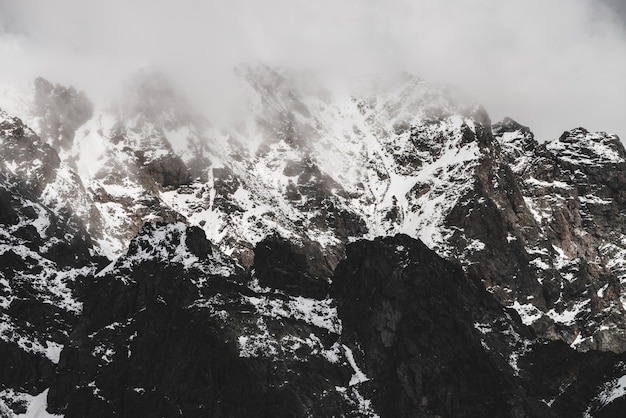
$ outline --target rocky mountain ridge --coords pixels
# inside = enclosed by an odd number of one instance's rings
[[[472,416],[554,416],[571,415],[610,416],[623,402],[624,303],[625,222],[623,218],[626,153],[618,137],[577,128],[550,142],[538,145],[529,129],[508,118],[493,125],[483,108],[406,74],[355,94],[337,93],[265,67],[242,69],[250,100],[242,122],[232,130],[216,127],[193,110],[160,75],[143,72],[130,80],[123,96],[103,106],[91,104],[83,93],[38,79],[22,116],[39,134],[8,114],[0,113],[2,157],[2,220],[3,350],[10,359],[0,395],[8,417],[46,399],[49,411],[67,416],[132,416],[147,407],[156,416]],[[558,356],[561,369],[545,381],[546,355]]]

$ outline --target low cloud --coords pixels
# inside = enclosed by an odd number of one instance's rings
[[[95,2],[79,0],[0,0],[0,57],[0,82],[21,83],[40,75],[57,82],[76,85],[94,96],[104,95],[133,69],[150,64],[166,71],[199,100],[217,106],[229,93],[232,66],[242,62],[259,62],[298,69],[326,72],[348,77],[369,73],[407,71],[432,81],[456,85],[485,106],[494,120],[508,115],[532,127],[540,140],[558,136],[564,130],[579,126],[616,133],[626,140],[626,123],[623,118],[626,87],[626,36],[624,28],[625,9],[616,0],[393,0],[384,2],[375,0],[280,0],[182,1],[147,0]]]

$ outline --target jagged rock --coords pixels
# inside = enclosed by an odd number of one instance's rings
[[[621,414],[620,408],[624,408],[624,398],[619,395],[620,391],[618,382],[624,376],[623,355],[595,352],[581,353],[573,350],[564,343],[558,341],[545,344],[537,345],[521,359],[520,366],[523,370],[521,376],[526,382],[526,388],[528,395],[537,397],[548,403],[555,416],[575,416],[616,417]],[[579,376],[586,376],[582,380]]]
[[[60,412],[67,416],[132,416],[139,413],[144,416],[305,416],[310,409],[334,414],[339,410],[352,411],[344,398],[336,399],[325,394],[349,380],[343,364],[326,360],[306,346],[304,338],[310,339],[312,344],[321,344],[320,339],[329,339],[328,331],[288,317],[277,320],[271,312],[253,310],[242,300],[269,298],[270,306],[280,303],[281,295],[257,294],[243,285],[242,270],[214,250],[207,251],[208,242],[199,229],[177,224],[148,224],[134,240],[126,254],[96,277],[81,282],[79,293],[84,301],[83,316],[71,335],[62,355],[57,376],[52,383],[48,398],[50,410]],[[252,328],[264,324],[258,331],[270,332],[286,345],[278,348],[255,336]],[[257,355],[247,352],[259,343]],[[245,342],[245,338],[256,339],[256,343]],[[242,328],[251,332],[241,334]],[[191,250],[206,247],[199,252]]]
[[[45,142],[50,144],[56,151],[68,150],[71,146],[78,128],[93,116],[93,105],[84,92],[78,91],[73,87],[67,88],[58,84],[54,84],[42,78],[37,78],[34,82],[34,106],[33,110],[34,116],[40,118],[40,130],[39,134]]]
[[[338,266],[333,280],[332,295],[337,298],[338,312],[343,321],[344,335],[357,343],[365,365],[364,372],[372,379],[371,390],[374,407],[382,416],[408,417],[413,416],[519,416],[548,414],[546,407],[535,402],[529,405],[510,377],[481,345],[479,331],[473,326],[480,316],[497,315],[497,308],[486,293],[467,279],[461,269],[441,259],[423,244],[406,236],[397,236],[393,238],[377,239],[373,242],[359,242],[348,247],[346,260]]]
[[[544,298],[550,317],[560,322],[564,311],[572,310],[574,305],[594,300],[599,296],[602,300],[588,305],[600,303],[603,307],[592,312],[594,323],[603,323],[605,316],[611,316],[616,328],[621,329],[620,314],[614,316],[613,312],[623,310],[623,305],[614,292],[598,293],[600,289],[608,290],[613,282],[622,276],[620,262],[602,262],[606,250],[616,251],[622,235],[622,222],[614,210],[620,194],[613,192],[613,185],[623,184],[624,168],[623,147],[615,137],[601,133],[590,133],[583,129],[577,129],[563,134],[560,139],[538,148],[533,145],[526,148],[520,147],[518,143],[533,140],[524,127],[499,137],[504,153],[513,156],[510,163],[519,177],[518,182],[525,201],[537,223],[536,227],[526,228],[526,247],[534,251],[543,247],[547,249],[545,255],[534,258],[531,263],[541,267],[538,271],[540,277],[545,275],[548,279],[542,279]],[[583,335],[591,337],[577,347],[584,349],[591,347],[623,351],[623,331],[613,332],[613,343],[607,344],[605,337],[597,336],[603,343],[598,345],[584,326],[582,331]],[[546,263],[551,253],[554,261]],[[587,316],[581,316],[579,321],[586,321]],[[527,233],[535,229],[534,237]],[[599,165],[603,167],[601,175],[598,170]],[[560,302],[550,311],[556,301]]]
[[[146,169],[150,176],[160,185],[167,188],[177,188],[183,185],[189,184],[191,179],[189,170],[178,156],[172,156],[149,162]]]
[[[37,192],[41,192],[46,184],[53,180],[56,175],[56,170],[59,166],[61,161],[58,155],[50,146],[46,144],[29,128],[25,126],[21,119],[9,115],[0,109],[0,150],[4,164],[10,163],[13,167],[11,171],[18,176],[25,186],[32,187]]]
[[[332,275],[332,268],[325,259],[323,253],[312,242],[308,245],[301,247],[279,237],[270,237],[258,243],[254,250],[254,270],[261,286],[283,290],[289,294],[321,299],[325,298],[328,292],[329,279]]]
[[[460,268],[440,258],[421,243],[406,236],[398,236],[391,238],[378,238],[372,242],[362,241],[349,246],[346,258],[335,271],[331,293],[337,300],[339,314],[343,322],[343,337],[354,344],[354,351],[363,362],[363,371],[369,380],[366,385],[375,409],[381,416],[470,416],[533,417],[566,416],[614,416],[623,404],[621,380],[624,375],[624,354],[594,352],[580,353],[560,341],[531,343],[533,334],[494,302],[478,282],[470,280]],[[511,337],[518,341],[529,339],[524,345],[521,353],[511,352]],[[499,324],[507,324],[504,329],[498,329]]]

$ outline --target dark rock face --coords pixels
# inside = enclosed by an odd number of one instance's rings
[[[193,303],[200,297],[200,290],[194,283],[203,273],[199,268],[185,269],[183,260],[168,262],[177,255],[177,248],[188,243],[194,250],[188,256],[211,258],[210,244],[197,230],[148,224],[130,246],[127,254],[110,273],[82,282],[78,292],[84,302],[83,316],[72,334],[59,364],[61,373],[49,392],[50,407],[63,411],[66,416],[195,416],[206,414],[213,416],[235,416],[249,408],[262,409],[258,383],[238,358],[236,350],[228,344],[218,323],[212,318],[211,311],[194,308]],[[250,404],[242,404],[220,393],[235,391],[234,385],[238,383],[237,391],[250,400]],[[203,280],[225,280],[220,277],[209,277]],[[162,233],[167,239],[158,239]]]
[[[152,161],[147,165],[146,170],[156,183],[167,188],[176,188],[189,183],[191,179],[190,174],[188,169],[179,157],[175,156],[171,156]]]
[[[398,236],[369,242],[360,242],[348,247],[347,259],[338,266],[334,277],[332,294],[337,298],[338,312],[343,321],[345,335],[359,347],[365,364],[365,373],[372,377],[371,390],[375,409],[383,416],[456,416],[460,417],[481,416],[524,416],[533,410],[519,397],[513,382],[481,345],[481,334],[474,327],[474,322],[498,315],[497,308],[484,291],[471,283],[460,269],[438,257],[423,244],[406,236]]]
[[[72,335],[59,365],[60,376],[49,394],[51,409],[60,409],[67,416],[203,416],[254,416],[272,408],[258,377],[239,355],[233,338],[207,310],[192,307],[200,291],[188,278],[195,273],[186,271],[179,265],[166,265],[147,261],[137,265],[138,269],[124,277],[107,276],[84,284],[85,308],[83,319]]]
[[[83,314],[71,333],[58,365],[56,377],[50,378],[49,409],[67,416],[237,416],[252,417],[265,416],[294,417],[305,416],[313,411],[335,414],[353,410],[344,398],[329,396],[336,386],[345,385],[349,376],[343,363],[333,363],[297,342],[314,335],[319,349],[333,344],[338,337],[294,318],[267,316],[244,301],[268,298],[269,305],[281,303],[282,294],[256,294],[242,283],[249,281],[238,266],[220,256],[199,230],[178,224],[149,224],[133,241],[126,255],[98,276],[80,282],[77,293],[84,302]],[[242,338],[256,339],[255,333],[269,331],[268,339],[276,338],[276,346],[257,339],[258,347],[244,345]],[[190,250],[186,257],[180,257],[182,248]],[[246,350],[259,350],[247,355]]]
[[[261,241],[254,249],[254,269],[260,285],[272,288],[283,289],[290,294],[322,299],[328,295],[329,280],[332,275],[332,268],[328,265],[322,252],[312,244],[301,247],[278,237],[272,237]]]
[[[624,171],[625,167],[624,148],[617,137],[601,133],[591,133],[581,128],[566,132],[556,141],[538,146],[528,129],[509,119],[497,124],[494,129],[507,164],[511,167],[516,187],[507,188],[509,195],[522,197],[514,199],[511,211],[503,211],[502,199],[496,200],[501,217],[503,212],[508,221],[499,230],[510,230],[509,243],[498,245],[488,244],[489,249],[499,248],[503,259],[520,260],[522,254],[528,268],[510,277],[525,279],[525,288],[519,291],[526,296],[542,311],[552,314],[533,325],[542,336],[561,339],[572,344],[578,332],[583,338],[578,349],[593,348],[618,352],[624,351],[623,304],[619,297],[621,290],[615,290],[624,275],[624,268],[620,260],[608,261],[619,250],[624,230],[624,220],[619,208],[623,201]],[[575,326],[559,323],[559,314],[589,300],[590,316],[580,317]],[[596,325],[602,323],[612,329],[610,338],[597,331]],[[513,255],[507,253],[506,245],[517,245]],[[496,288],[501,283],[489,283]]]
[[[608,394],[618,386],[615,382],[624,375],[624,355],[597,352],[581,353],[561,342],[538,341],[531,331],[497,304],[478,282],[469,279],[460,268],[440,258],[420,242],[405,236],[356,242],[347,248],[347,259],[336,268],[331,293],[337,300],[338,313],[343,323],[343,337],[364,364],[363,370],[369,379],[364,385],[377,413],[384,417],[432,417],[439,416],[482,417],[486,416],[517,417],[581,416],[587,412],[597,416],[614,416],[623,404],[623,397],[607,402]],[[510,353],[514,341],[527,340],[521,353]]]
[[[523,370],[520,374],[525,383],[525,388],[529,396],[536,396],[550,403],[550,408],[555,416],[572,416],[617,417],[621,415],[620,409],[624,407],[624,398],[618,396],[612,399],[610,394],[619,386],[617,382],[624,376],[624,355],[620,354],[593,352],[581,353],[573,350],[565,344],[559,341],[534,346],[520,361],[520,366]]]

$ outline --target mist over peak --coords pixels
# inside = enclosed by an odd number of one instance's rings
[[[511,2],[454,0],[449,2],[395,0],[383,3],[372,1],[317,2],[270,0],[263,3],[244,0],[176,3],[168,0],[124,2],[117,0],[101,4],[89,4],[77,0],[0,2],[0,52],[4,64],[0,70],[0,84],[23,84],[40,75],[65,85],[74,85],[85,90],[97,102],[135,70],[150,65],[171,77],[197,105],[216,114],[240,101],[242,85],[232,69],[241,63],[262,63],[274,68],[286,68],[303,73],[330,74],[338,86],[366,75],[406,71],[430,81],[455,85],[483,104],[496,121],[509,114],[533,127],[540,141],[558,137],[564,130],[581,125],[626,136],[622,118],[622,98],[626,90],[626,32],[624,28],[624,6],[613,0],[568,0]]]

